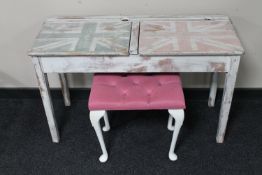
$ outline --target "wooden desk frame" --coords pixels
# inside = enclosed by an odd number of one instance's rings
[[[55,118],[52,101],[50,94],[49,85],[46,73],[58,73],[60,77],[60,80],[66,106],[70,106],[70,96],[65,73],[92,73],[101,72],[105,73],[114,72],[140,72],[138,73],[155,72],[206,72],[213,73],[211,83],[209,102],[208,101],[209,106],[214,106],[217,88],[217,73],[222,72],[226,74],[225,79],[224,89],[222,102],[219,116],[219,120],[216,139],[217,143],[223,143],[228,120],[237,74],[240,60],[242,53],[236,53],[232,55],[206,55],[184,56],[139,56],[138,51],[139,21],[148,20],[160,20],[185,19],[185,17],[162,17],[155,18],[145,17],[101,17],[96,17],[80,18],[78,19],[101,20],[130,20],[132,23],[132,27],[129,54],[128,56],[87,56],[77,55],[59,56],[41,55],[41,53],[37,53],[31,54],[33,63],[35,68],[39,87],[53,142],[59,142],[60,139],[58,129]],[[206,19],[229,19],[224,16],[198,16],[196,17],[186,17],[193,20]],[[58,18],[51,18],[48,20],[57,20]],[[60,21],[63,18],[59,18]],[[71,18],[75,20],[76,18]]]

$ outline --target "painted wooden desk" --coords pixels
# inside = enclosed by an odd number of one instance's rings
[[[220,143],[223,142],[227,124],[236,79],[241,55],[245,52],[244,51],[229,18],[225,16],[164,17],[122,17],[118,16],[108,17],[103,16],[101,17],[64,17],[50,18],[44,23],[41,31],[37,37],[33,47],[29,54],[32,58],[35,69],[44,106],[53,142],[59,142],[59,136],[48,85],[47,73],[59,73],[63,91],[65,105],[70,106],[70,101],[69,92],[65,73],[125,72],[138,72],[142,73],[149,72],[209,72],[213,73],[209,101],[209,105],[213,107],[215,99],[217,86],[217,72],[222,72],[226,73],[223,97],[220,113],[216,140]]]

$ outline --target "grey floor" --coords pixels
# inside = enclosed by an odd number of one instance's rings
[[[207,102],[208,90],[186,90],[186,118],[180,134],[176,151],[179,157],[178,161],[172,163],[168,158],[168,151],[171,140],[172,133],[166,129],[168,115],[167,111],[134,111],[110,112],[111,131],[104,134],[109,153],[108,163],[102,164],[97,160],[101,152],[95,133],[89,121],[87,106],[88,90],[76,90],[72,92],[72,107],[64,107],[60,91],[53,91],[55,111],[61,133],[61,144],[52,144],[42,104],[37,90],[0,90],[0,175],[15,175],[32,174],[37,175],[66,174],[86,174],[90,175],[109,174],[122,174],[126,175],[133,174],[195,174],[199,175],[208,174],[228,174],[233,175],[262,174],[262,91],[257,91],[240,90],[236,92],[232,107],[231,116],[226,137],[225,144],[217,144],[215,140],[220,102],[220,94],[215,108],[207,108]]]

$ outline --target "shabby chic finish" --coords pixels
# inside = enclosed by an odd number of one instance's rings
[[[62,73],[110,72],[213,72],[209,103],[209,107],[214,105],[217,86],[217,72],[221,72],[226,73],[226,78],[221,108],[219,116],[219,122],[217,134],[217,142],[223,143],[237,74],[240,58],[244,51],[231,22],[229,18],[225,16],[217,15],[219,16],[199,16],[157,17],[135,16],[131,17],[111,16],[79,17],[60,17],[50,18],[44,23],[43,28],[39,34],[32,49],[29,54],[33,59],[39,83],[40,90],[53,141],[59,143],[59,135],[55,120],[46,73],[60,73],[61,81],[65,98],[65,104],[69,104],[69,93],[66,81]]]
[[[68,83],[67,78],[65,74],[59,74],[59,77],[62,91],[64,99],[65,106],[69,106],[71,105],[70,96],[68,85]]]
[[[142,55],[161,55],[210,55],[228,55],[241,54],[243,51],[243,49],[230,21],[228,20],[194,20],[172,21],[166,21],[145,21],[141,22],[140,28],[139,49],[139,53]]]
[[[40,92],[42,98],[43,104],[45,111],[49,127],[53,142],[58,143],[60,139],[60,138],[57,125],[56,120],[54,116],[54,112],[53,105],[50,94],[49,85],[47,78],[47,74],[42,71],[41,65],[38,59],[39,58],[33,57],[32,62],[33,62],[36,73],[36,76],[38,81]]]
[[[91,55],[128,55],[129,47],[131,24],[130,22],[124,22],[120,21],[116,22],[105,22],[96,22],[94,21],[92,22],[84,20],[83,21],[67,22],[63,23],[57,22],[48,22],[44,24],[42,29],[36,39],[33,47],[33,51],[35,55],[52,56],[58,55],[63,56],[76,56],[84,55],[82,56]]]
[[[210,107],[214,107],[215,105],[215,101],[217,92],[218,80],[218,74],[217,72],[213,72],[211,76],[211,80],[210,91],[208,102],[208,106]]]

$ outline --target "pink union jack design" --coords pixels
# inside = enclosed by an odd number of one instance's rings
[[[228,20],[219,20],[215,21],[211,20],[191,21],[147,21],[141,22],[140,28],[139,51],[140,55],[223,55],[228,55],[243,54],[244,50],[238,38],[230,21]]]

